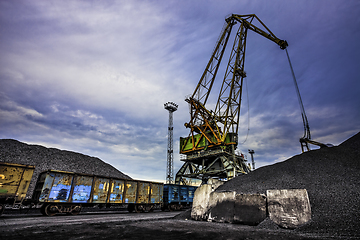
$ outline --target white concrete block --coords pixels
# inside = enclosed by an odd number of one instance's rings
[[[267,190],[268,211],[270,219],[274,222],[281,227],[286,228],[293,229],[298,227],[308,222],[311,218],[311,208],[310,203],[306,189],[286,189],[282,190]]]
[[[237,194],[234,206],[234,222],[243,224],[252,225],[257,225],[261,222],[266,218],[266,196],[263,194]]]
[[[209,198],[210,194],[213,190],[212,191],[212,186],[208,184],[201,185],[203,186],[198,187],[194,194],[193,204],[192,206],[191,217],[195,220],[207,220],[207,215],[209,203]]]
[[[233,222],[234,218],[234,205],[236,197],[236,192],[232,191],[227,191],[229,192],[214,192],[210,193],[209,201],[208,220],[208,221],[221,222]]]

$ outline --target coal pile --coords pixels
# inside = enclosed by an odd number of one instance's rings
[[[39,174],[44,171],[51,169],[56,170],[66,171],[111,177],[131,179],[130,177],[98,158],[85,155],[79,153],[52,148],[48,148],[38,145],[30,145],[11,139],[0,139],[0,162],[4,162],[31,165],[35,166],[35,170],[28,191],[27,197],[31,197],[33,191]]]
[[[360,132],[338,146],[329,148],[324,148],[297,155],[285,161],[260,168],[246,175],[239,176],[219,187],[216,191],[235,191],[238,193],[261,193],[265,194],[268,189],[307,189],[311,205],[312,215],[312,220],[307,224],[297,229],[296,231],[307,233],[312,233],[343,237],[360,237]]]

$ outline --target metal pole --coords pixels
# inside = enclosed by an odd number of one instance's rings
[[[168,184],[172,184],[174,183],[173,164],[173,112],[177,111],[178,105],[172,102],[167,102],[169,103],[164,104],[164,108],[169,111],[169,115],[168,132],[168,136],[167,155],[167,160],[166,179],[166,183]]]
[[[249,148],[248,152],[250,153],[252,161],[252,163],[253,171],[255,168],[255,164],[253,156],[254,152],[255,154],[254,150],[250,150]]]

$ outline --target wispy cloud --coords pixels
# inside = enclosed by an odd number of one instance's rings
[[[246,14],[255,12],[277,36],[289,41],[289,50],[314,139],[337,144],[360,130],[359,71],[360,53],[358,40],[360,36],[359,19],[360,7],[357,1],[306,1],[299,2],[267,1],[195,1],[137,1],[1,1],[0,6],[0,85],[0,138],[13,138],[30,143],[80,152],[99,157],[132,177],[156,180],[165,180],[168,112],[162,107],[166,101],[173,101],[180,105],[174,116],[174,149],[178,151],[179,137],[188,135],[188,130],[182,125],[189,120],[188,107],[184,100],[194,89],[210,56],[227,14],[233,13]],[[277,45],[249,31],[248,37],[245,68],[247,75],[248,102],[244,91],[239,139],[247,141],[237,148],[247,154],[247,149],[254,149],[257,166],[281,161],[300,152],[299,138],[303,132],[300,111],[285,53]],[[175,153],[175,172],[183,164]],[[211,104],[217,99],[216,83]],[[250,125],[250,135],[246,137]]]

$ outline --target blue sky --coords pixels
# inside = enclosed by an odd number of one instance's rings
[[[225,20],[229,14],[256,14],[278,38],[289,41],[288,48],[311,129],[313,140],[336,145],[360,131],[360,0],[302,0],[196,1],[146,1],[142,0],[116,1],[20,1],[2,0],[0,7],[0,139],[10,138],[31,144],[38,144],[98,157],[134,178],[165,181],[168,113],[162,105],[171,100],[180,106],[174,114],[174,166],[176,172],[182,164],[178,152],[179,138],[187,136],[189,131],[182,125],[189,120],[188,106],[184,99],[193,92],[210,57]],[[274,43],[255,33],[248,31],[245,67],[247,74],[239,131],[239,150],[247,154],[248,149],[255,149],[256,167],[272,164],[301,153],[299,139],[303,134],[302,122],[297,98],[285,52]],[[211,95],[216,99],[219,89],[215,85]],[[219,72],[218,85],[224,76]]]

